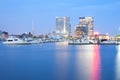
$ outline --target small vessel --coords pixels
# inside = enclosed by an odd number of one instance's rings
[[[30,39],[32,40],[27,40],[29,43],[34,44],[38,44],[42,43],[42,40],[40,39]]]
[[[106,40],[101,40],[100,43],[102,45],[108,45],[117,44],[116,40],[108,40],[104,39]]]
[[[77,40],[69,40],[68,44],[71,45],[83,45],[94,44],[92,42],[86,39],[85,40],[81,39],[82,40],[79,39]]]
[[[21,45],[26,44],[30,44],[30,43],[19,38],[14,37],[10,37],[6,39],[3,43],[3,44],[10,45]]]

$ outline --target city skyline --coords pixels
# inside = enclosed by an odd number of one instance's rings
[[[1,12],[0,19],[0,30],[8,31],[11,35],[13,33],[17,34],[25,32],[32,32],[32,21],[34,21],[34,25],[35,33],[38,34],[45,34],[50,32],[55,31],[56,26],[55,21],[56,16],[63,17],[65,16],[70,17],[71,22],[72,32],[74,32],[75,25],[78,23],[79,19],[79,17],[84,17],[89,16],[94,17],[94,30],[101,33],[109,33],[110,35],[114,35],[119,34],[119,30],[120,24],[119,22],[120,16],[119,17],[120,12],[119,10],[120,2],[119,0],[111,1],[113,0],[108,0],[104,1],[104,0],[99,1],[95,0],[73,0],[75,1],[63,0],[60,1],[56,0],[51,0],[50,2],[47,0],[42,1],[38,0],[3,0],[5,1],[0,1],[0,14]]]

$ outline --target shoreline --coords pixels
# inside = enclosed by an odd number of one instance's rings
[[[89,43],[68,43],[68,45],[120,45],[120,43],[91,43],[93,44]]]

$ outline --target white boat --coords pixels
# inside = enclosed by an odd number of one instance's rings
[[[29,41],[28,42],[32,44],[38,44],[43,42],[39,39],[34,39]]]
[[[92,42],[86,39],[80,39],[76,40],[69,40],[68,43],[70,45],[82,45],[93,44]]]
[[[30,43],[21,39],[14,37],[10,37],[6,39],[7,40],[3,42],[3,44],[10,45],[21,45],[26,44],[30,44]]]
[[[108,40],[104,41],[101,41],[100,44],[116,44],[118,43],[114,40]]]
[[[24,39],[24,40],[32,44],[38,44],[43,42],[41,41],[43,40],[39,39],[27,38]]]

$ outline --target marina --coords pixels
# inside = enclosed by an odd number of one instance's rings
[[[37,39],[29,38],[21,39],[14,36],[12,36],[8,37],[5,41],[1,42],[6,45],[24,45],[33,44],[37,44],[52,43],[62,44],[71,45],[119,45],[120,43],[119,41],[114,40],[110,41],[112,40],[102,41],[98,41],[85,39],[79,40],[81,39],[75,40],[55,40],[51,39],[45,40],[47,39],[43,40],[39,38]]]

